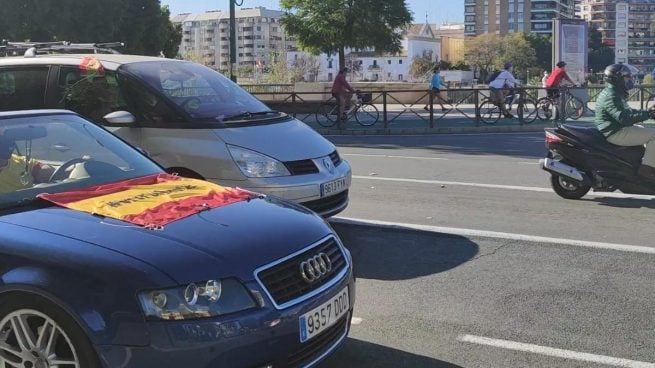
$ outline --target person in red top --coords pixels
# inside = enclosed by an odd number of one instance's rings
[[[344,67],[339,72],[332,86],[332,96],[336,98],[339,108],[339,120],[345,120],[344,111],[345,107],[349,104],[355,91],[346,80],[346,74],[348,71],[348,69]]]
[[[547,93],[550,98],[556,98],[560,95],[558,89],[561,83],[564,79],[573,84],[576,84],[569,76],[566,71],[566,63],[563,61],[561,61],[556,64],[556,67],[553,71],[549,77],[546,82]]]

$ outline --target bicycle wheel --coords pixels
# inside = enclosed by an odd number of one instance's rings
[[[534,100],[529,98],[525,98],[518,106],[517,110],[519,118],[526,124],[529,124],[533,122],[537,119],[538,112],[537,105]]]
[[[361,105],[356,111],[355,116],[356,120],[360,125],[365,126],[371,126],[377,123],[379,116],[379,111],[374,105],[366,103]]]
[[[565,109],[566,116],[575,120],[579,119],[584,113],[584,104],[577,98],[573,96],[570,96],[567,101],[565,106],[566,110]]]
[[[478,112],[480,118],[483,123],[490,125],[497,123],[501,116],[501,111],[499,107],[495,103],[488,99],[485,99],[480,105]]]
[[[645,106],[646,108],[646,110],[651,110],[649,109],[655,108],[655,95],[652,95],[647,101]]]
[[[546,121],[551,119],[553,114],[552,109],[552,101],[547,97],[543,97],[538,100],[536,104],[537,112],[537,117],[541,120]]]
[[[316,120],[318,124],[324,127],[330,127],[336,124],[338,116],[338,107],[336,104],[328,103],[323,103],[318,107],[316,114]]]

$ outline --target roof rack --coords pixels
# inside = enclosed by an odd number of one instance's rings
[[[121,54],[117,49],[124,47],[124,43],[120,42],[100,43],[73,43],[64,41],[50,42],[10,42],[3,39],[0,43],[0,57],[5,56],[18,56],[23,55],[27,57],[42,54],[60,54],[83,53],[106,54]]]

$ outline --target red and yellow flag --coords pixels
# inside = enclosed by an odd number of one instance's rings
[[[215,208],[250,199],[257,194],[240,189],[228,188],[200,180],[183,178],[167,174],[157,174],[149,176],[73,191],[53,194],[40,194],[39,198],[49,201],[60,206],[89,213],[117,219],[142,226],[162,226],[205,210]]]

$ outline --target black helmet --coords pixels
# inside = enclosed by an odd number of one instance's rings
[[[506,62],[504,65],[504,69],[507,70],[508,70],[513,67],[512,63]]]
[[[555,65],[559,68],[562,68],[566,66],[567,65],[566,62],[562,61],[559,62]]]
[[[605,82],[625,90],[626,88],[625,77],[632,77],[632,74],[630,70],[626,65],[622,64],[612,64],[605,68],[604,75]]]

